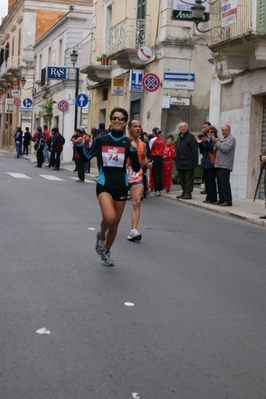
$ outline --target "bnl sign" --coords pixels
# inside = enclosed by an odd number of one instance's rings
[[[63,66],[47,66],[47,71],[46,75],[47,79],[60,80],[66,80],[67,78],[66,74],[67,72],[67,68]]]

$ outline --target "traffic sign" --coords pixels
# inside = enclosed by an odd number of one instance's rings
[[[12,96],[15,97],[20,95],[20,90],[12,90]]]
[[[84,94],[79,94],[76,98],[76,104],[77,106],[82,108],[86,106],[88,103],[88,96]]]
[[[195,80],[195,74],[193,73],[187,73],[169,72],[165,72],[164,75],[164,80],[177,81],[189,81],[194,82]]]
[[[20,108],[20,112],[33,112],[33,108],[25,107],[24,108]]]
[[[69,109],[69,105],[67,101],[65,100],[60,100],[58,103],[58,107],[59,111],[64,112],[65,112]]]
[[[152,73],[148,73],[143,77],[142,82],[142,84],[145,90],[149,92],[153,92],[160,88],[160,80],[158,76],[156,74]]]
[[[136,92],[141,92],[143,91],[142,80],[144,75],[144,71],[142,70],[130,70],[130,76],[129,87],[129,91]]]
[[[140,47],[138,51],[138,57],[143,61],[149,61],[151,59],[152,55],[152,51],[149,47],[145,46],[141,47]]]
[[[20,106],[21,105],[21,101],[19,97],[15,97],[13,100],[13,104],[16,106]]]
[[[163,88],[167,89],[171,89],[188,90],[194,90],[194,81],[191,82],[187,81],[180,81],[164,80],[163,83]]]
[[[32,106],[32,100],[29,98],[27,98],[23,100],[23,103],[24,107],[29,108]]]

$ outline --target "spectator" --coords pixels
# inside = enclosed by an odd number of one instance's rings
[[[100,137],[106,134],[107,133],[105,129],[105,125],[104,123],[100,123],[99,126],[99,128],[98,133]]]
[[[51,132],[52,133],[51,148],[51,154],[49,166],[53,167],[51,168],[54,170],[60,170],[60,159],[63,148],[64,142],[65,144],[65,140],[64,138],[59,131],[58,127],[54,127]],[[54,166],[50,166],[52,165],[54,165]]]
[[[33,139],[29,130],[29,127],[26,127],[24,135],[23,146],[23,154],[28,155],[28,146],[29,146],[31,141],[33,141]]]
[[[211,125],[206,129],[206,133],[200,135],[196,140],[198,144],[200,152],[203,155],[202,160],[202,165],[204,173],[205,182],[206,198],[203,202],[206,203],[212,203],[217,202],[216,174],[215,166],[215,160],[216,156],[214,148],[214,144],[211,137],[217,137],[217,129]]]
[[[22,137],[23,133],[22,132],[21,127],[17,127],[15,135],[13,137],[15,138],[16,152],[17,155],[16,156],[18,159],[22,154],[23,156],[22,149]]]
[[[153,163],[152,169],[152,173],[154,184],[154,192],[150,195],[156,196],[160,196],[162,192],[163,188],[163,160],[165,145],[164,140],[160,137],[161,131],[159,128],[155,127],[152,131],[153,138],[151,139],[149,143],[151,156],[151,159]]]
[[[164,189],[163,192],[169,193],[170,191],[171,184],[172,180],[173,160],[175,159],[176,153],[175,147],[173,144],[174,140],[174,136],[170,134],[170,135],[167,136],[166,145],[164,151],[164,155],[163,160],[164,164],[163,175],[163,185]]]
[[[213,203],[214,205],[225,206],[232,206],[232,196],[230,182],[230,174],[233,169],[236,142],[235,138],[231,135],[230,130],[230,125],[223,125],[221,130],[223,137],[221,140],[219,138],[213,137],[212,139],[215,145],[213,150],[216,150],[216,159],[215,164],[219,196],[219,200]]]
[[[74,133],[71,139],[72,143],[73,143],[74,155],[75,162],[78,175],[78,179],[74,181],[84,183],[85,178],[84,161],[82,155],[79,155],[78,150],[77,152],[76,140],[81,137],[85,136],[84,132],[81,131],[81,129],[75,129]]]
[[[38,125],[37,130],[33,136],[34,142],[35,142],[35,146],[34,147],[36,151],[37,163],[36,167],[42,167],[43,162],[43,158],[44,140],[44,133],[42,130],[41,126],[39,126]]]
[[[49,140],[51,135],[49,130],[48,129],[47,125],[45,125],[43,126],[44,138],[44,148],[43,152],[44,158],[44,162],[48,162],[49,164],[50,156],[48,150],[48,144],[47,144]]]
[[[188,131],[188,125],[184,122],[179,123],[179,128],[180,132],[177,139],[176,144],[176,156],[175,161],[180,183],[182,188],[182,193],[175,198],[179,199],[181,198],[187,200],[192,199],[192,195],[194,183],[194,170],[198,164],[198,148],[196,140],[193,134]]]

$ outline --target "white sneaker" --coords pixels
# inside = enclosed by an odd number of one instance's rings
[[[105,245],[105,238],[101,238],[100,236],[100,232],[97,233],[96,244],[95,248],[96,252],[100,255],[102,255],[106,252]]]
[[[129,236],[126,238],[130,241],[140,241],[142,237],[142,236],[138,231],[137,229],[132,229]]]
[[[101,258],[104,262],[104,265],[107,266],[115,266],[115,264],[111,257],[111,253],[110,251],[106,251],[101,257]]]
[[[152,192],[151,195],[153,197],[160,197],[161,195],[159,191],[154,191],[156,192]]]

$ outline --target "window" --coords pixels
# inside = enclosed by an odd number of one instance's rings
[[[146,17],[146,0],[138,0],[137,11],[137,18],[140,19],[145,19]]]
[[[146,27],[146,20],[145,22],[146,16],[146,0],[138,0],[137,11],[136,31],[136,48],[139,48],[145,45]]]
[[[104,88],[103,90],[102,88],[102,101],[104,101],[108,100],[108,88]]]
[[[266,29],[265,25],[266,23],[266,9],[265,0],[258,0],[257,17],[257,31],[261,33],[265,33]]]

